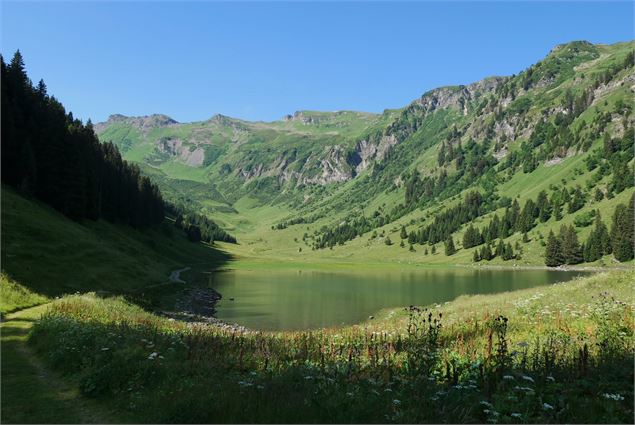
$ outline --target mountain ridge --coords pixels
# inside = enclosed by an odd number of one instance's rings
[[[246,202],[253,208],[282,210],[269,224],[280,231],[304,222],[314,233],[310,247],[334,247],[372,231],[433,208],[448,209],[470,190],[480,191],[488,202],[498,202],[510,181],[519,183],[539,173],[551,176],[535,186],[551,192],[559,185],[574,193],[580,175],[587,201],[599,183],[604,194],[623,189],[624,171],[632,169],[632,155],[621,148],[602,148],[602,143],[618,144],[633,127],[632,96],[635,89],[635,71],[633,67],[633,42],[601,45],[578,41],[556,46],[541,60],[515,75],[490,77],[465,85],[446,86],[427,91],[401,108],[375,114],[351,111],[300,111],[271,122],[251,122],[218,115],[207,121],[142,127],[117,122],[110,125],[97,125],[100,141],[113,141],[124,152],[124,157],[141,164],[143,171],[154,178],[169,197],[191,205],[222,221],[227,228],[239,230],[245,221],[253,229],[264,225],[239,206]],[[585,161],[602,161],[602,175],[585,165]],[[569,169],[568,163],[581,164]]]

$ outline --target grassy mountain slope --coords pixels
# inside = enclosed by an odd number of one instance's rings
[[[78,291],[102,291],[117,294],[138,294],[148,287],[167,283],[170,271],[191,265],[203,269],[211,269],[228,260],[229,256],[223,252],[205,245],[191,243],[169,223],[164,223],[160,229],[139,231],[126,226],[114,225],[103,221],[76,223],[42,203],[24,198],[8,187],[2,186],[2,249],[3,287],[18,284],[37,294],[53,297]],[[12,310],[4,304],[7,300],[3,296],[3,310]],[[23,302],[15,307],[24,306]]]
[[[597,46],[583,41],[556,46],[543,60],[512,77],[493,77],[465,86],[444,87],[430,91],[402,109],[387,111],[380,115],[347,112],[325,113],[303,111],[271,123],[251,122],[216,116],[206,122],[179,124],[162,115],[137,118],[115,116],[95,127],[102,141],[111,140],[121,148],[126,159],[141,162],[144,172],[157,181],[168,198],[178,198],[196,206],[237,236],[243,244],[229,249],[241,256],[312,261],[320,260],[357,261],[398,261],[422,263],[471,263],[472,251],[462,250],[460,241],[466,225],[451,233],[460,251],[447,258],[438,244],[435,255],[424,256],[425,246],[414,246],[415,253],[399,247],[398,233],[402,225],[415,232],[431,223],[436,215],[457,204],[468,192],[477,190],[494,203],[503,198],[518,199],[521,207],[544,190],[548,193],[580,187],[586,197],[583,208],[570,214],[565,206],[563,220],[540,222],[528,233],[530,241],[522,245],[518,264],[543,264],[541,242],[549,232],[574,221],[576,216],[597,209],[608,226],[616,204],[627,202],[634,189],[615,186],[616,174],[620,169],[632,173],[633,161],[629,146],[604,159],[601,154],[607,137],[623,145],[633,125],[632,100],[635,78],[632,60],[633,42]],[[324,242],[328,234],[336,234],[363,216],[370,224],[342,246]],[[474,223],[487,225],[496,209],[500,217],[505,208],[493,208],[483,211]],[[583,242],[591,228],[578,227],[578,237]],[[593,195],[597,189],[610,197],[596,202]],[[588,165],[589,158],[600,161],[601,171]],[[505,242],[516,243],[522,235],[514,232]],[[319,242],[333,249],[311,250]],[[434,187],[429,192],[423,188],[431,181]],[[394,244],[388,247],[384,242],[387,235]],[[614,164],[624,161],[625,169]],[[609,257],[602,264],[612,264]]]

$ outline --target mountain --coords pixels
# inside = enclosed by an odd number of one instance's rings
[[[236,250],[241,255],[297,259],[359,261],[398,260],[427,263],[469,263],[479,258],[485,244],[498,253],[492,261],[501,262],[505,248],[512,249],[506,256],[520,264],[543,264],[547,233],[572,224],[581,243],[591,234],[593,218],[597,213],[609,228],[616,205],[628,203],[633,190],[633,94],[635,83],[632,42],[604,46],[578,41],[557,46],[542,60],[514,76],[488,78],[468,85],[450,86],[431,90],[401,109],[374,114],[347,111],[329,112],[299,111],[274,122],[251,122],[217,115],[203,122],[179,123],[163,114],[140,117],[111,116],[106,122],[94,125],[101,142],[113,141],[127,160],[139,163],[142,171],[158,184],[166,198],[194,206],[236,234],[245,244]],[[479,235],[466,243],[463,237],[471,222]],[[456,254],[444,256],[442,242],[455,244]],[[436,254],[425,255],[434,246]]]

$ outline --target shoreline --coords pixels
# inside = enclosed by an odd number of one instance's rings
[[[325,269],[332,270],[337,269],[346,271],[361,267],[384,270],[395,269],[447,269],[458,268],[462,269],[515,271],[519,270],[536,271],[542,270],[547,271],[574,271],[591,272],[624,271],[635,270],[635,264],[617,264],[613,266],[589,265],[564,265],[556,267],[550,267],[538,264],[525,264],[521,265],[515,264],[510,265],[494,264],[452,263],[442,264],[390,262],[358,262],[328,261],[306,262],[280,260],[255,257],[247,258],[237,259],[228,264],[212,270],[213,273],[241,270],[286,269],[320,270]]]

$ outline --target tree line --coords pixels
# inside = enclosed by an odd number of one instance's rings
[[[166,212],[175,219],[175,226],[183,231],[191,242],[197,242],[202,241],[213,244],[216,241],[222,241],[232,243],[237,243],[236,238],[225,231],[212,220],[203,215],[194,212],[181,204],[166,203]]]
[[[141,175],[138,167],[123,160],[117,148],[111,143],[100,143],[89,120],[85,125],[79,120],[74,118],[55,97],[49,95],[43,79],[35,87],[27,76],[22,55],[18,50],[8,65],[0,55],[1,78],[2,156],[2,181],[23,193],[41,200],[73,220],[89,219],[94,220],[102,218],[111,222],[126,224],[138,228],[159,225],[164,219],[164,205],[160,191],[148,178]]]
[[[635,197],[634,192],[628,204],[618,204],[615,209],[612,220],[612,225],[610,233],[601,219],[599,212],[595,217],[595,225],[584,246],[579,243],[573,226],[562,226],[557,236],[551,231],[548,237],[545,252],[545,265],[554,267],[566,264],[569,265],[595,261],[604,256],[612,253],[615,259],[621,262],[629,261],[634,258],[634,243],[635,213],[634,209]]]

